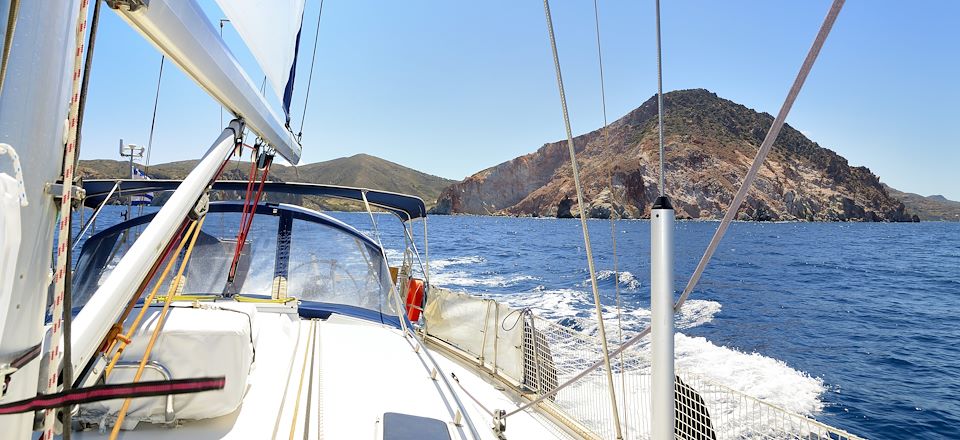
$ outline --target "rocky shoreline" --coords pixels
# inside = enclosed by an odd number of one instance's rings
[[[665,94],[666,171],[667,191],[674,203],[678,219],[721,219],[774,118],[700,89],[676,91]],[[920,221],[894,198],[867,167],[851,167],[844,158],[804,137],[798,130],[785,125],[736,219],[752,221],[876,221],[901,222]],[[658,194],[656,100],[654,96],[638,108],[606,127],[574,138],[586,201],[585,211],[590,218],[648,218],[651,204]],[[552,217],[565,218],[579,216],[565,140],[544,145],[536,151],[479,172],[444,189],[430,213]]]

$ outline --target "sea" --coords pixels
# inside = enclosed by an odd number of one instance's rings
[[[736,222],[730,227],[699,284],[677,318],[676,365],[742,390],[759,394],[776,405],[812,414],[816,419],[869,439],[960,439],[960,223],[770,223]],[[427,223],[428,241],[424,244],[422,222],[416,222],[417,244],[422,256],[428,243],[430,283],[459,291],[492,297],[516,307],[528,307],[544,318],[577,327],[596,320],[580,220],[470,216],[431,216]],[[588,224],[607,328],[615,328],[617,289],[621,297],[621,322],[625,333],[640,331],[649,323],[650,223],[643,220],[588,220]],[[676,289],[682,290],[719,223],[710,221],[677,221],[675,236]],[[376,227],[364,213],[330,213],[385,243],[388,258],[398,259],[403,236],[395,216],[375,214]],[[125,208],[108,206],[98,218],[97,230],[120,221]]]

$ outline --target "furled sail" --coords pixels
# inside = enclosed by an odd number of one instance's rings
[[[292,96],[296,60],[305,0],[216,0],[256,59],[277,96],[282,102],[287,125],[290,121],[290,104]]]

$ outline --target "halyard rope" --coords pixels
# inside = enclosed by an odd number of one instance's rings
[[[756,177],[756,173],[777,136],[791,107],[818,55],[843,5],[845,0],[834,0],[834,1],[798,74],[779,113],[758,152],[751,169],[752,173],[748,173],[737,195],[746,194]],[[650,333],[651,328],[649,326],[629,339],[618,348],[606,355],[604,360],[598,361],[553,389],[534,400],[510,412],[506,416],[512,415],[522,411],[546,399],[595,370],[609,361],[609,356],[616,356],[635,344]],[[714,249],[726,230],[726,226],[733,217],[732,213],[736,213],[743,199],[735,197],[713,239],[698,267],[700,274],[713,253],[710,249]],[[696,271],[674,307],[674,312],[678,312],[700,277]]]
[[[602,308],[599,293],[584,205],[584,200],[576,158],[575,149],[563,84],[558,52],[548,0],[544,0],[544,10],[554,63],[563,116],[567,138],[567,144],[571,161],[572,171],[577,194],[578,206],[594,301],[605,364],[609,395],[617,439],[622,439],[621,428],[608,349],[608,344],[602,316]]]
[[[76,43],[74,53],[73,71],[66,142],[63,160],[62,188],[58,228],[58,241],[56,251],[56,268],[54,274],[54,294],[51,314],[52,320],[51,336],[52,346],[48,356],[48,373],[46,387],[46,394],[57,393],[60,366],[64,308],[65,278],[69,262],[67,257],[70,237],[71,198],[74,173],[79,103],[84,46],[84,37],[86,29],[88,0],[82,0],[80,4],[75,33]],[[55,409],[46,409],[44,417],[43,431],[45,439],[52,440],[54,436],[55,418]]]

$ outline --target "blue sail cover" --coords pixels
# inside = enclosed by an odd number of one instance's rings
[[[388,210],[404,220],[413,220],[427,215],[424,202],[419,197],[389,192],[342,186],[302,183],[274,182],[265,182],[264,191],[268,193],[279,193],[306,196],[328,197],[351,200],[362,202],[364,192],[369,203],[376,207]],[[123,179],[114,195],[134,195],[150,192],[173,191],[180,184],[180,180],[131,180]],[[87,207],[95,208],[102,203],[118,180],[111,179],[93,179],[82,182],[86,195],[84,202]],[[217,181],[212,185],[212,190],[245,192],[248,181]]]

